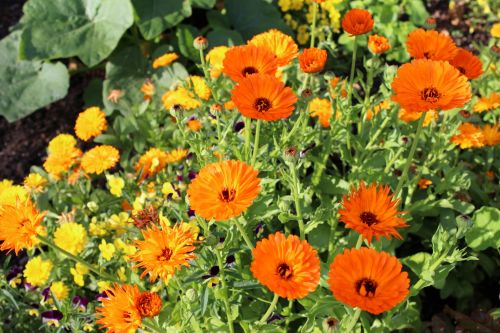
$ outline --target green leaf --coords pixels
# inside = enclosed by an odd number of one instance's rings
[[[193,44],[194,38],[198,36],[199,34],[198,30],[194,27],[190,25],[179,25],[177,29],[176,33],[179,49],[182,55],[198,63],[200,55],[199,56],[199,51],[194,48]]]
[[[23,55],[29,59],[51,59],[77,56],[89,67],[96,65],[109,56],[116,47],[122,36],[133,23],[133,10],[129,0],[53,0],[49,1],[43,0],[30,0],[24,7],[24,15],[21,21],[23,28],[21,50]]]
[[[145,39],[150,40],[160,35],[163,31],[176,25],[181,22],[185,18],[191,16],[191,6],[189,1],[183,0],[131,0],[137,13],[138,22],[137,23],[141,33]]]
[[[500,210],[493,207],[483,207],[475,212],[472,218],[473,225],[472,226],[465,235],[465,239],[468,245],[475,250],[481,251],[489,247],[500,248]]]
[[[207,37],[210,47],[213,47],[222,45],[229,46],[240,45],[244,43],[241,35],[238,31],[222,28],[217,28],[208,33]]]
[[[66,68],[61,62],[53,63],[37,61],[17,60],[19,42],[20,36],[20,32],[15,32],[0,41],[0,88],[0,115],[5,117],[9,122],[13,122],[30,114],[36,110],[49,104],[66,96],[69,85],[69,76]]]
[[[406,2],[406,11],[409,15],[410,16],[410,20],[416,25],[420,25],[424,24],[426,19],[429,15],[422,0],[412,0]]]
[[[191,0],[191,3],[193,7],[195,7],[205,9],[209,9],[215,6],[216,0]]]
[[[272,28],[277,29],[292,36],[294,34],[281,18],[281,14],[275,6],[263,0],[244,1],[238,0],[225,0],[225,6],[229,20],[233,27],[240,32],[244,39],[245,40],[251,39],[255,35]]]

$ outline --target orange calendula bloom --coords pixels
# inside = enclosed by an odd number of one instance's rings
[[[144,82],[140,89],[140,90],[144,95],[144,100],[151,100],[156,90],[154,85],[152,81],[150,80],[148,80]]]
[[[485,111],[491,110],[500,107],[500,93],[493,93],[488,97],[481,97],[475,104],[473,108],[473,111],[477,113],[481,113]]]
[[[179,58],[177,54],[172,52],[173,53],[167,53],[157,58],[153,61],[152,67],[155,69],[162,67],[168,66],[169,65],[173,62]]]
[[[190,225],[186,223],[180,223],[171,227],[162,224],[161,229],[154,225],[141,231],[143,236],[144,240],[137,240],[135,243],[138,251],[129,258],[138,263],[134,266],[144,269],[141,278],[149,274],[151,282],[155,281],[159,278],[163,280],[171,278],[177,270],[184,266],[189,267],[189,261],[195,259],[194,253],[196,240],[192,232]]]
[[[425,112],[431,110],[447,110],[463,106],[471,99],[471,92],[470,85],[465,76],[447,62],[443,61],[436,61],[424,59],[417,59],[400,67],[392,84],[393,93],[392,100],[400,104],[401,107],[411,112]]]
[[[401,108],[398,114],[399,119],[408,123],[411,122],[419,120],[421,116],[421,112],[410,112],[405,109]],[[436,122],[439,118],[439,113],[434,110],[430,110],[425,113],[425,118],[423,123],[423,127],[428,127],[431,123]]]
[[[335,298],[340,301],[353,307],[357,307],[372,314],[376,315],[389,310],[404,300],[408,296],[410,283],[407,272],[402,272],[402,266],[398,259],[385,252],[378,253],[375,249],[361,248],[359,249],[347,249],[341,254],[336,256],[330,267],[328,284]]]
[[[187,149],[183,149],[179,148],[168,152],[167,155],[167,163],[175,163],[180,161],[187,157],[189,151]]]
[[[142,318],[143,317],[153,317],[159,314],[161,310],[162,305],[162,301],[160,297],[157,293],[145,291],[145,292],[140,293],[136,300],[136,306]]]
[[[486,125],[482,128],[483,142],[485,146],[492,146],[496,145],[500,142],[500,138],[499,125],[497,124],[495,125]]]
[[[157,148],[150,148],[147,152],[142,155],[137,162],[134,167],[135,171],[139,173],[140,171],[140,179],[141,181],[158,173],[166,167],[168,161],[167,153]]]
[[[479,127],[473,124],[469,123],[462,123],[458,129],[460,133],[451,137],[450,141],[455,144],[460,146],[461,149],[472,148],[479,148],[484,146],[484,140],[483,133]]]
[[[318,117],[321,126],[326,128],[330,127],[330,119],[333,113],[333,109],[331,103],[329,99],[313,98],[309,103],[309,111],[311,117]],[[337,119],[340,118],[340,114],[337,111]]]
[[[391,239],[391,235],[401,240],[402,238],[396,228],[404,228],[408,226],[403,218],[399,216],[405,212],[399,212],[397,208],[399,200],[393,198],[393,194],[390,194],[390,190],[388,186],[379,186],[372,184],[367,187],[363,181],[358,189],[353,188],[349,194],[343,197],[339,213],[341,222],[345,223],[347,228],[353,229],[360,234],[370,243],[374,235],[379,242],[382,236]]]
[[[417,184],[418,185],[420,189],[427,189],[433,183],[430,179],[424,178],[420,178]]]
[[[458,50],[453,40],[447,35],[443,33],[440,33],[434,30],[425,30],[420,28],[411,32],[408,36],[406,44],[408,53],[415,59],[425,59],[449,61],[455,58]]]
[[[136,304],[136,300],[140,294],[138,286],[122,285],[115,284],[113,287],[105,291],[107,298],[101,298],[102,302],[102,306],[96,308],[96,312],[98,319],[96,323],[100,325],[102,329],[107,329],[109,333],[135,332],[142,325],[142,319]]]
[[[230,160],[209,164],[202,168],[197,176],[189,186],[187,191],[190,205],[196,214],[208,220],[214,219],[217,221],[223,221],[238,216],[249,207],[250,207],[260,191],[260,180],[258,177],[258,171],[241,161]]]
[[[305,240],[300,240],[300,238],[294,235],[285,236],[280,232],[271,235],[266,239],[259,241],[253,251],[253,261],[250,268],[255,278],[261,283],[272,291],[280,296],[289,300],[303,298],[316,289],[319,283],[320,275],[320,261],[316,250]]]
[[[340,94],[343,98],[347,97],[348,92],[347,91],[345,88],[346,84],[346,80],[342,80],[342,82],[340,77],[335,77],[329,81],[330,84],[333,89],[337,89],[337,87],[339,84],[340,82]],[[333,91],[331,94],[333,99],[334,97],[335,99],[336,95]]]
[[[374,21],[371,14],[367,10],[361,9],[350,9],[345,15],[342,20],[342,27],[344,31],[352,36],[362,35],[369,32],[373,29]]]
[[[327,54],[326,50],[315,48],[306,48],[303,52],[299,57],[299,61],[301,70],[306,73],[316,73],[322,71],[326,63],[327,59]]]
[[[480,59],[476,56],[467,50],[460,47],[457,52],[455,57],[449,63],[456,68],[464,75],[471,80],[476,78],[480,76],[483,72],[482,63]]]
[[[271,121],[289,117],[293,112],[297,98],[293,91],[290,87],[286,87],[280,80],[270,75],[258,74],[260,75],[252,75],[242,80],[232,91],[232,100],[240,113],[249,118]]]
[[[226,46],[218,46],[213,48],[207,53],[206,58],[211,67],[210,73],[211,77],[215,78],[219,77],[222,72],[223,68],[223,63],[225,56],[226,52],[230,49]]]
[[[298,54],[298,47],[293,38],[287,35],[276,29],[272,29],[268,31],[254,36],[248,43],[255,46],[260,47],[268,47],[277,58],[278,66],[284,66],[289,64]]]
[[[80,113],[76,121],[75,128],[75,132],[78,138],[82,140],[87,141],[91,138],[95,137],[99,135],[107,129],[107,122],[105,117],[105,113],[98,107],[90,107]]]
[[[237,46],[233,47],[226,52],[225,58],[223,64],[224,65],[223,72],[227,75],[234,81],[238,82],[250,75],[257,74],[264,74],[275,75],[277,70],[277,57],[266,47],[258,47],[254,45],[246,45],[242,46]]]
[[[196,132],[198,131],[202,128],[202,124],[200,120],[196,119],[189,119],[186,124],[190,131]]]
[[[118,150],[112,146],[108,145],[100,145],[102,146],[97,146],[91,149],[84,154],[81,160],[81,165],[83,170],[87,173],[91,173],[100,174],[107,170],[113,168],[120,159],[120,155]]]
[[[48,157],[44,164],[44,168],[50,175],[56,179],[59,179],[62,173],[69,171],[73,165],[77,163],[78,159],[82,156],[82,151],[76,147],[77,140],[72,135],[66,134],[59,134],[50,141],[48,147]]]
[[[40,213],[34,206],[30,199],[26,199],[22,202],[18,197],[14,205],[0,205],[0,241],[3,241],[0,245],[0,250],[14,251],[17,255],[23,248],[31,249],[34,245],[38,243],[37,235],[44,230],[41,223],[46,213]]]
[[[388,51],[391,47],[389,41],[386,37],[375,34],[369,36],[368,41],[368,47],[372,53],[376,54],[380,54]]]

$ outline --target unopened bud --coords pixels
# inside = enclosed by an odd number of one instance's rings
[[[201,36],[199,36],[194,39],[193,44],[194,48],[195,48],[198,50],[203,50],[207,48],[208,46],[208,41],[205,37]]]

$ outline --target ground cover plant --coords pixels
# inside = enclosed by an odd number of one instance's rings
[[[230,1],[127,1],[55,1],[50,4],[29,0],[19,25],[0,44],[0,56],[7,63],[2,80],[16,79],[2,94],[3,115],[12,121],[43,105],[62,97],[68,71],[105,70],[105,80],[92,82],[85,94],[86,103],[70,130],[51,137],[43,164],[33,167],[22,183],[0,180],[1,332],[366,332],[424,331],[491,332],[500,331],[498,277],[500,230],[498,152],[500,95],[498,78],[500,23],[494,23],[497,7],[488,7],[488,41],[458,48],[458,34],[438,30],[421,1],[351,1],[328,0]],[[187,24],[192,8],[204,8],[209,25],[202,28]],[[453,298],[444,308],[445,316],[425,317],[434,303]],[[28,105],[30,93],[41,97]],[[68,39],[56,38],[63,31],[68,31]],[[60,16],[83,19],[68,21]]]

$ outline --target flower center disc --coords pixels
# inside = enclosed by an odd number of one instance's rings
[[[438,101],[441,96],[441,95],[436,88],[430,87],[432,88],[425,88],[421,93],[421,99],[427,102],[434,103]]]
[[[251,67],[251,66],[249,67],[245,67],[242,72],[243,76],[245,76],[245,77],[249,75],[258,73],[258,71],[255,67]]]
[[[229,202],[234,201],[236,194],[236,190],[234,189],[223,188],[223,189],[219,195],[219,199],[224,202],[228,203]]]
[[[379,223],[379,220],[378,220],[376,215],[370,212],[363,212],[362,214],[361,212],[360,218],[365,225],[371,226],[371,225]]]
[[[271,107],[272,105],[269,99],[261,97],[260,97],[256,99],[254,105],[255,109],[259,112],[264,112],[268,111]]]
[[[287,280],[291,278],[293,274],[292,269],[286,263],[282,263],[277,267],[277,271],[281,278]]]
[[[375,295],[376,290],[378,286],[377,282],[371,279],[367,278],[363,278],[363,279],[358,280],[355,285],[356,290],[359,295],[365,297],[374,297]]]
[[[161,254],[158,256],[158,260],[161,261],[168,261],[171,257],[173,253],[172,249],[166,248],[164,249],[163,249]]]

